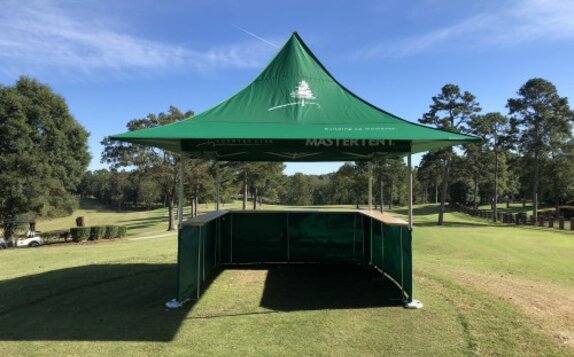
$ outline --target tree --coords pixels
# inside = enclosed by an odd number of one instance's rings
[[[250,192],[253,197],[253,209],[257,209],[257,204],[262,202],[262,198],[265,196],[272,199],[276,199],[279,197],[278,192],[279,177],[281,176],[285,165],[281,162],[228,162],[227,167],[235,171],[236,175],[235,183],[241,183],[241,192],[243,196],[243,210],[247,209],[247,199]]]
[[[544,161],[544,169],[548,174],[540,181],[544,183],[545,193],[548,198],[553,200],[556,208],[556,214],[558,214],[560,205],[574,197],[574,180],[571,179],[574,177],[574,140],[570,140],[567,144],[561,145],[560,150],[553,150],[550,159]]]
[[[350,166],[352,168],[351,175],[351,190],[355,205],[358,210],[361,202],[368,202],[369,200],[368,194],[369,176],[369,162],[356,162]]]
[[[429,112],[425,113],[419,121],[424,124],[428,124],[433,125],[440,129],[453,132],[468,132],[468,123],[481,109],[474,95],[467,91],[462,92],[458,86],[453,84],[445,84],[438,95],[433,97]],[[453,153],[452,147],[441,151],[444,153],[445,163],[443,173],[441,193],[441,201],[437,225],[443,225],[446,198],[448,191],[450,164]]]
[[[457,180],[449,186],[449,195],[452,202],[460,204],[466,204],[468,197],[468,185],[463,181],[465,180]]]
[[[424,154],[420,162],[419,167],[417,171],[417,178],[423,185],[424,196],[423,200],[425,203],[428,202],[428,195],[429,185],[432,184],[433,190],[434,204],[438,203],[438,189],[440,182],[441,171],[443,173],[443,166],[442,158],[436,153],[441,154],[435,151]]]
[[[574,115],[569,106],[567,98],[559,96],[556,87],[550,82],[541,78],[534,78],[527,81],[518,91],[519,97],[509,99],[507,105],[511,118],[510,122],[514,135],[515,142],[521,152],[533,160],[532,196],[533,200],[533,214],[536,220],[538,214],[539,190],[541,159],[549,156],[550,152],[558,150],[571,139],[571,123],[574,119]]]
[[[385,172],[386,160],[384,159],[375,163],[373,170],[377,173],[378,183],[379,209],[381,213],[384,213],[384,196],[385,178],[384,180]]]
[[[112,168],[128,167],[133,166],[155,180],[160,187],[161,193],[168,208],[168,230],[174,230],[173,217],[173,209],[174,201],[178,179],[178,170],[179,156],[170,153],[153,147],[116,141],[112,141],[108,138],[104,138],[102,142],[104,149],[100,162],[110,164]],[[188,111],[184,113],[172,105],[167,113],[150,114],[145,118],[131,120],[126,124],[129,131],[155,127],[179,121],[194,115],[192,111]]]
[[[112,170],[111,173],[109,189],[109,197],[110,201],[109,203],[114,205],[118,210],[122,209],[124,203],[128,200],[130,187],[129,177],[129,173],[125,171]]]
[[[157,182],[151,178],[141,177],[141,179],[137,181],[137,188],[136,186],[137,194],[137,198],[138,202],[142,203],[147,209],[151,208],[153,204],[157,204],[161,199],[161,194],[159,186]]]
[[[215,191],[215,162],[198,159],[193,159],[191,160],[186,160],[184,164],[185,170],[184,176],[186,197],[190,197],[191,203],[192,216],[198,216],[198,206],[200,201],[215,201],[216,192]]]
[[[385,191],[387,194],[387,200],[380,199],[381,202],[386,201],[388,208],[391,209],[395,203],[399,204],[404,203],[403,200],[407,195],[407,190],[406,181],[408,174],[408,169],[403,159],[395,158],[389,158],[380,162],[379,173],[380,174],[379,181],[379,190],[383,189],[383,197]],[[384,182],[384,186],[380,184],[382,180]]]
[[[473,134],[481,136],[483,140],[482,145],[474,145],[475,149],[484,147],[494,153],[494,160],[495,164],[494,173],[493,196],[493,222],[497,222],[497,209],[499,185],[499,177],[500,155],[502,150],[509,147],[509,136],[508,118],[499,113],[487,113],[487,114],[473,118],[470,123]],[[478,160],[484,162],[489,162],[479,157]]]
[[[355,169],[351,163],[345,162],[335,173],[331,174],[328,187],[325,190],[329,199],[324,203],[338,204],[338,205],[354,203],[358,200],[354,196]]]
[[[0,219],[8,220],[22,218],[33,218],[37,216],[55,216],[63,214],[70,214],[77,205],[77,200],[73,194],[77,188],[90,160],[87,144],[88,133],[70,114],[65,100],[54,92],[46,85],[26,77],[20,77],[14,86],[0,86]]]
[[[313,194],[311,180],[311,176],[306,175],[302,173],[298,172],[293,175],[288,177],[287,184],[287,188],[284,192],[284,194],[282,197],[282,203],[290,205],[297,205],[301,206],[310,205],[313,203]]]

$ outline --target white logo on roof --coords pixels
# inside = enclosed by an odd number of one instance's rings
[[[299,105],[303,107],[306,105],[316,105],[320,107],[321,106],[313,101],[316,99],[308,83],[303,79],[299,84],[295,90],[290,93],[290,97],[297,99],[297,101],[272,107],[267,110],[270,111],[290,106]]]

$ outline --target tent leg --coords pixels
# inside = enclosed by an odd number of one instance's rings
[[[412,210],[413,202],[413,179],[412,160],[412,156],[410,152],[408,155],[408,220],[408,228],[411,232],[413,228],[413,208]],[[412,295],[408,301],[407,299],[404,303],[405,308],[412,309],[419,309],[423,307],[423,305],[421,301],[412,298]],[[401,234],[400,240],[401,244],[401,284],[404,284],[403,270],[404,268],[403,264],[402,229]],[[403,298],[404,296],[404,288],[403,290]]]
[[[183,224],[183,210],[184,188],[184,176],[183,178],[184,172],[184,160],[185,160],[183,155],[180,155],[179,170],[179,180],[178,185],[179,183],[178,192],[178,228],[182,230]]]
[[[408,226],[409,230],[413,230],[413,211],[412,207],[413,203],[413,179],[412,160],[411,153],[409,153],[408,156]]]
[[[216,163],[216,211],[219,211],[220,209],[220,164],[218,160]]]
[[[373,166],[372,162],[369,161],[368,166],[368,200],[369,212],[372,212],[372,208],[373,204],[372,200],[373,192],[373,178],[372,180],[373,172]]]
[[[184,156],[180,154],[180,160],[178,168],[178,174],[179,178],[178,183],[178,229],[183,229],[183,202],[184,182],[183,184],[184,179],[183,175],[184,169]],[[180,308],[186,301],[179,301],[175,298],[165,303],[165,307],[171,310]]]

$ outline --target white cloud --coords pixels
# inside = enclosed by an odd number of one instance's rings
[[[80,18],[55,6],[50,2],[30,1],[16,1],[3,3],[0,15],[0,66],[4,73],[29,73],[54,68],[60,71],[78,72],[91,75],[100,70],[106,70],[121,74],[125,74],[133,70],[150,70],[154,69],[167,70],[191,68],[198,71],[208,71],[223,68],[248,68],[260,66],[275,50],[260,42],[252,41],[199,50],[176,44],[161,43],[119,31],[109,24],[93,19]]]
[[[380,43],[366,47],[357,52],[357,56],[363,58],[392,57],[402,57],[418,54],[438,47],[442,45],[467,46],[517,45],[528,42],[543,40],[567,40],[574,39],[574,0],[514,0],[510,2],[500,2],[497,7],[470,17],[449,26],[443,27],[421,35],[408,38],[391,43]]]

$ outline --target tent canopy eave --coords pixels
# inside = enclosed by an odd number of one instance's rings
[[[365,101],[340,84],[325,68],[295,32],[270,63],[253,82],[233,96],[212,108],[197,115],[176,123],[114,135],[110,139],[156,147],[191,157],[230,161],[363,161],[386,157],[394,157],[480,141],[478,137],[445,131],[404,120]]]

